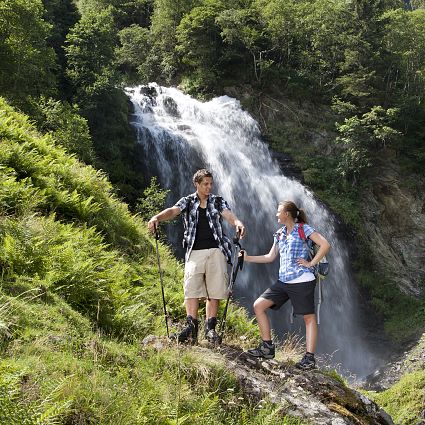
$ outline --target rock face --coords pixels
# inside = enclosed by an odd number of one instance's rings
[[[419,297],[423,296],[425,292],[425,193],[415,193],[409,189],[395,166],[388,164],[371,183],[369,188],[365,190],[363,198],[364,212],[364,224],[370,239],[370,245],[373,249],[373,254],[379,269],[395,283],[406,293]],[[415,185],[423,188],[425,181],[421,184],[417,181]]]

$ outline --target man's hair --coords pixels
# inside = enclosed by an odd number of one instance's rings
[[[209,177],[213,178],[213,176],[211,172],[206,169],[201,169],[197,171],[196,171],[193,177],[193,182],[194,186],[196,183],[201,183],[202,181],[205,177]]]

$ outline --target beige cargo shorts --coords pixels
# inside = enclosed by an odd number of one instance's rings
[[[184,290],[185,299],[194,298],[227,299],[228,293],[228,275],[226,258],[218,247],[200,250],[193,250],[190,255],[188,260],[185,265]]]

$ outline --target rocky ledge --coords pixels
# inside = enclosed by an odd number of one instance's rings
[[[216,348],[205,346],[183,346],[183,349],[195,350],[225,365],[236,377],[242,390],[246,396],[259,403],[263,400],[268,400],[280,407],[282,415],[292,415],[314,425],[393,425],[393,419],[375,403],[357,391],[346,386],[342,380],[337,379],[330,374],[318,369],[310,371],[300,371],[292,363],[273,360],[259,360],[247,355],[241,348],[223,344]],[[152,346],[160,351],[170,345],[169,341],[149,335],[141,344]]]

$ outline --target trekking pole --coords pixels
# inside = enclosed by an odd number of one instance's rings
[[[156,252],[157,258],[158,268],[160,279],[162,297],[164,314],[166,327],[167,334],[167,338],[169,338],[168,317],[166,307],[163,279],[161,266],[160,264],[160,260],[158,242],[159,238],[160,238],[158,230],[156,225],[155,224],[154,230],[155,230]]]
[[[230,300],[232,293],[233,287],[235,283],[239,269],[242,270],[243,266],[244,258],[244,254],[242,251],[242,255],[238,256],[242,248],[239,242],[240,238],[240,233],[238,232],[233,239],[233,242],[236,246],[235,252],[233,260],[231,274],[228,289],[229,291],[224,310],[222,320],[220,326],[220,344],[223,338],[226,321],[227,313]],[[238,259],[236,263],[236,258]]]

